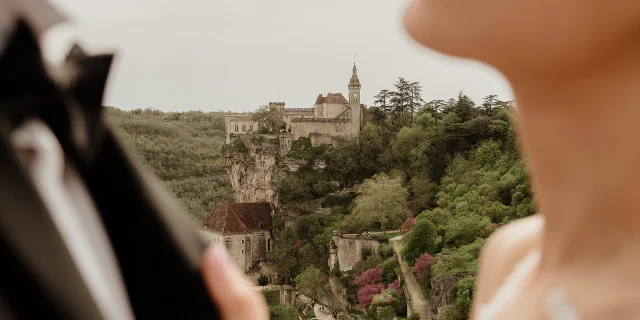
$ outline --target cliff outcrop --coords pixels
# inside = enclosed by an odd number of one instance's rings
[[[444,276],[435,278],[430,281],[431,288],[430,293],[430,302],[429,319],[438,319],[438,315],[443,308],[456,302],[456,286],[459,280],[467,276],[473,275],[475,273],[467,272]]]
[[[229,145],[225,145],[224,153],[226,169],[236,202],[258,202],[267,201],[278,207],[278,184],[280,180],[282,171],[280,167],[281,159],[285,158],[291,147],[291,137],[287,135],[244,134],[234,136]]]

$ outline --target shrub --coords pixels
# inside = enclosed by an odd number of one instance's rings
[[[484,239],[477,239],[476,241],[468,245],[464,245],[459,248],[439,257],[432,265],[432,271],[434,276],[442,275],[447,273],[469,271],[474,272],[477,267],[477,260],[479,257],[482,246],[484,243]]]
[[[381,280],[382,269],[378,268],[374,268],[365,271],[359,276],[354,280],[354,284],[360,287],[363,287],[367,285],[378,284]]]
[[[280,304],[280,294],[279,290],[270,290],[266,291],[262,291],[262,293],[266,301],[267,305],[272,306],[276,306]]]
[[[296,310],[292,308],[288,307],[280,306],[270,306],[269,309],[270,320],[298,320],[298,315]]]
[[[434,254],[438,248],[440,237],[437,235],[435,226],[429,220],[421,220],[416,225],[406,237],[406,243],[402,251],[403,258],[408,261],[409,264],[414,264],[416,259],[425,252]]]
[[[236,138],[233,143],[234,149],[236,152],[243,153],[247,153],[248,151],[248,149],[244,143],[240,138]]]
[[[400,228],[400,231],[408,231],[412,229],[417,223],[417,219],[414,217],[408,217]]]
[[[395,319],[396,313],[393,307],[389,306],[384,306],[386,307],[377,307],[376,318],[379,320],[391,320]]]
[[[423,281],[427,280],[429,266],[431,265],[433,261],[433,257],[428,254],[429,253],[424,253],[417,259],[415,264],[412,270],[415,273],[418,280]]]
[[[475,276],[468,276],[458,281],[456,285],[456,306],[460,311],[464,315],[468,315],[471,309],[473,292],[475,285]]]
[[[336,261],[332,269],[331,270],[332,275],[336,276],[340,276],[341,274],[339,263],[339,262],[336,258]]]
[[[461,320],[465,319],[465,318],[458,308],[453,304],[442,307],[441,310],[440,308],[438,315],[437,320]]]
[[[358,298],[358,308],[362,310],[366,310],[373,300],[374,296],[382,292],[385,288],[384,284],[371,284],[363,287],[359,290],[357,294]]]
[[[392,282],[397,279],[397,274],[396,270],[398,266],[398,263],[395,257],[390,257],[382,263],[381,262],[380,267],[382,270],[382,276],[384,283],[388,283]]]
[[[388,289],[394,290],[395,291],[400,294],[404,293],[403,292],[402,288],[401,288],[398,280],[396,280],[389,284]]]
[[[269,280],[267,276],[263,275],[258,278],[258,285],[262,286],[266,286],[268,284]]]
[[[380,253],[385,260],[394,256],[394,251],[392,245],[387,243],[388,244],[383,244],[380,248]]]

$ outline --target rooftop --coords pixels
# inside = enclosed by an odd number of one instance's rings
[[[272,226],[272,214],[273,210],[271,206],[268,202],[258,202],[254,203],[235,203],[221,204],[210,214],[203,220],[202,225],[204,227],[222,233],[245,233],[262,230],[270,230]]]
[[[343,93],[328,93],[326,97],[324,97],[321,93],[317,98],[315,104],[321,104],[325,103],[330,104],[348,104],[348,102],[346,98],[341,94]]]

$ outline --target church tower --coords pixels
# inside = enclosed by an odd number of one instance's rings
[[[360,98],[361,85],[358,78],[357,73],[357,68],[354,61],[352,77],[348,86],[349,92],[349,100],[351,124],[351,134],[353,138],[358,138],[362,124],[363,119]]]

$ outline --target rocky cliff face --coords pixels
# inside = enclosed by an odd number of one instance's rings
[[[455,303],[456,295],[456,285],[459,280],[465,277],[474,274],[472,273],[460,273],[453,275],[445,276],[437,278],[431,280],[431,288],[429,300],[430,304],[429,319],[438,319],[438,315],[441,309],[446,306]]]
[[[225,164],[236,202],[269,202],[276,206],[278,205],[278,195],[277,191],[279,179],[281,178],[280,160],[286,155],[291,147],[291,138],[285,135],[247,135],[236,136],[230,145],[225,146]]]

